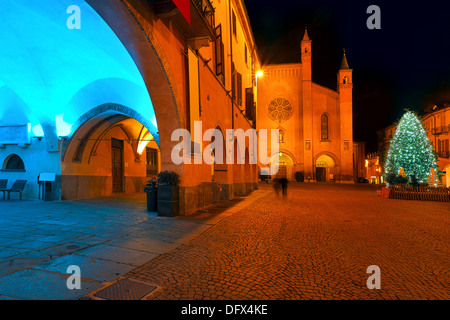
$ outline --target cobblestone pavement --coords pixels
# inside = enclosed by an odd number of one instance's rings
[[[381,199],[370,185],[291,184],[288,201],[280,200],[271,192],[253,204],[225,218],[195,238],[137,268],[125,275],[128,279],[140,281],[158,286],[146,299],[363,299],[450,299],[449,219],[450,207],[448,203],[426,202]],[[381,289],[368,290],[366,283],[369,276],[367,269],[372,264],[381,268]],[[263,184],[259,192],[271,187]]]

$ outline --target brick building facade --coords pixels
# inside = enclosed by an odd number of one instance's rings
[[[321,181],[352,182],[362,175],[362,160],[360,149],[364,148],[364,144],[354,143],[353,138],[352,94],[353,88],[352,74],[353,70],[349,68],[345,52],[339,69],[337,73],[337,91],[331,90],[312,81],[312,73],[311,62],[313,55],[312,42],[306,29],[301,44],[301,63],[282,64],[263,66],[264,76],[258,80],[258,106],[257,123],[259,128],[275,128],[280,130],[280,170],[278,174],[293,180],[296,172],[302,172],[305,178],[311,181]]]

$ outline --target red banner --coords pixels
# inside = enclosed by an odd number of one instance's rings
[[[191,23],[191,19],[190,4],[190,0],[173,0],[173,1],[185,18],[190,25]]]

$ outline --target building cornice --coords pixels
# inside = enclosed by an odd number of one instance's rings
[[[260,66],[260,59],[255,39],[248,14],[245,4],[243,0],[230,0],[237,14],[237,17],[241,23],[244,33],[246,40],[246,42],[251,44],[252,52],[252,56],[254,56],[256,60],[255,66]]]

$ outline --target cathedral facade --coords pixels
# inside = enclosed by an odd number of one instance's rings
[[[280,64],[264,66],[264,76],[259,79],[257,84],[258,104],[257,124],[259,129],[279,129],[279,169],[276,175],[286,177],[290,180],[294,180],[298,177],[303,177],[304,181],[333,182],[352,182],[356,180],[358,175],[357,165],[359,161],[357,149],[362,145],[353,142],[352,90],[353,92],[352,69],[349,68],[345,52],[337,76],[337,92],[312,82],[312,70],[311,66],[312,52],[312,42],[306,30],[301,44],[301,63]],[[274,160],[276,155],[272,154]]]

